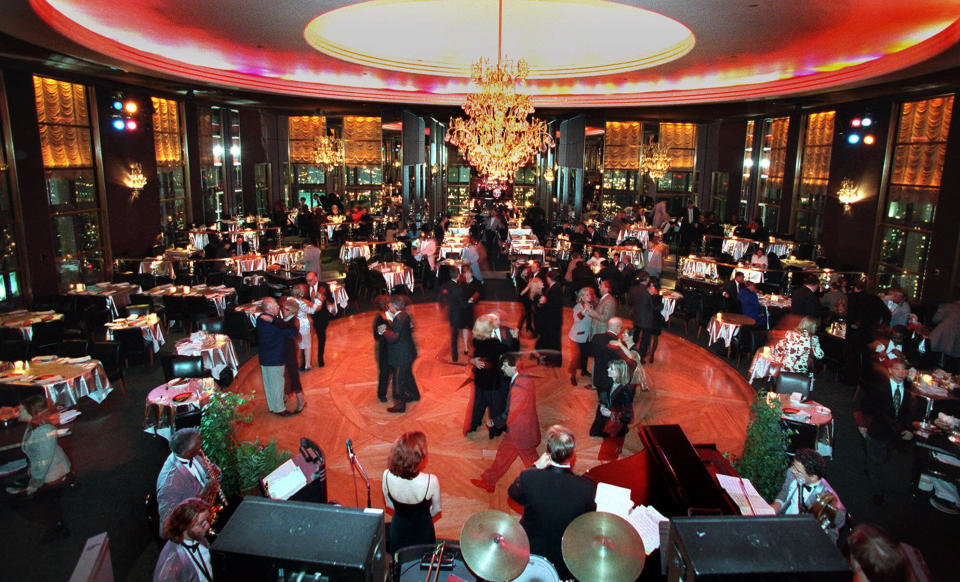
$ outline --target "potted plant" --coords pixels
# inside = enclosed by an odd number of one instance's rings
[[[776,394],[771,393],[773,397],[769,399],[767,394],[759,393],[750,407],[751,414],[742,455],[733,461],[734,467],[741,476],[750,480],[764,499],[772,501],[782,485],[783,476],[788,464],[787,450],[788,442],[788,432],[781,422],[782,410],[779,399]]]
[[[210,403],[204,407],[199,429],[202,437],[204,451],[210,460],[218,465],[222,471],[221,488],[228,497],[254,493],[260,480],[292,456],[290,452],[279,449],[275,440],[271,440],[267,445],[262,445],[258,442],[238,441],[235,434],[236,425],[252,422],[252,414],[241,414],[239,409],[255,396],[251,393],[248,398],[233,392],[218,392],[213,395]]]

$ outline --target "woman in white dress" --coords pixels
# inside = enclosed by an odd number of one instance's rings
[[[298,311],[297,315],[300,336],[299,347],[303,352],[301,369],[308,370],[312,368],[310,364],[311,360],[312,342],[313,333],[312,326],[312,314],[322,305],[318,300],[311,301],[308,297],[308,290],[306,284],[298,284],[291,291],[291,296],[298,304]]]

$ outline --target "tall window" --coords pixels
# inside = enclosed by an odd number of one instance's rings
[[[671,156],[671,168],[663,178],[658,181],[657,188],[658,193],[690,194],[693,189],[693,178],[696,156],[697,125],[693,123],[675,123],[661,122],[659,126],[659,143],[668,150]]]
[[[244,214],[241,159],[240,124],[239,111],[234,109],[223,109],[224,119],[224,124],[227,129],[225,140],[229,146],[224,153],[226,158],[226,166],[228,170],[230,195],[227,202],[231,215],[240,216]]]
[[[22,276],[17,228],[17,215],[13,202],[13,184],[9,165],[11,160],[5,151],[7,126],[6,106],[2,83],[0,83],[0,110],[2,122],[0,126],[0,308],[10,307],[21,298],[22,292],[21,286]]]
[[[789,121],[789,116],[779,118],[765,119],[764,123],[758,187],[758,215],[767,229],[771,232],[776,232],[778,228],[783,188]]]
[[[382,132],[382,122],[380,117],[344,116],[343,124],[345,192],[350,203],[359,203],[368,207],[376,213],[382,206],[383,176],[383,162],[384,158]]]
[[[153,108],[153,125],[161,212],[160,223],[166,244],[173,244],[175,240],[175,232],[184,230],[187,224],[186,207],[186,197],[182,143],[182,129],[179,105],[176,101],[157,97],[151,97]]]
[[[288,154],[291,166],[290,179],[290,199],[286,201],[289,209],[298,205],[302,198],[311,209],[325,194],[327,177],[324,166],[316,164],[314,154],[316,138],[327,135],[325,116],[290,116],[288,120]]]
[[[94,168],[92,132],[87,90],[85,86],[42,77],[34,76],[36,108],[47,195],[55,240],[57,266],[61,287],[76,282],[94,282],[102,280],[104,263],[104,242],[101,236],[102,219]]]
[[[893,161],[883,216],[880,224],[879,259],[877,270],[878,285],[883,288],[898,284],[915,297],[921,297],[923,280],[947,148],[954,96],[949,96],[903,103],[900,108]]]
[[[199,122],[198,135],[203,221],[208,224],[219,221],[226,213],[224,190],[226,179],[223,166],[225,154],[221,118],[221,107],[201,107],[199,111]]]
[[[823,226],[823,213],[827,195],[835,120],[835,110],[811,114],[806,117],[799,186],[796,196],[796,236],[798,240],[814,242],[819,240]]]
[[[747,122],[746,128],[743,163],[743,171],[741,184],[740,201],[737,213],[738,218],[742,219],[746,219],[750,205],[753,182],[753,168],[756,162],[754,158],[754,147],[755,121],[751,120]]]

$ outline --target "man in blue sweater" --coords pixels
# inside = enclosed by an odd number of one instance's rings
[[[276,300],[270,297],[262,299],[262,311],[257,320],[256,328],[259,346],[259,361],[268,408],[272,413],[287,417],[293,414],[286,410],[283,394],[284,386],[284,368],[286,353],[286,339],[297,337],[297,331],[292,328],[284,328],[277,325],[280,320],[280,310]]]

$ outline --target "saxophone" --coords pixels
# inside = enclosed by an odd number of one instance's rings
[[[210,506],[210,514],[209,521],[211,525],[210,533],[216,535],[212,526],[216,521],[217,517],[220,512],[228,503],[220,485],[219,480],[221,472],[211,463],[201,447],[200,454],[204,463],[207,476],[214,485],[203,500]]]

